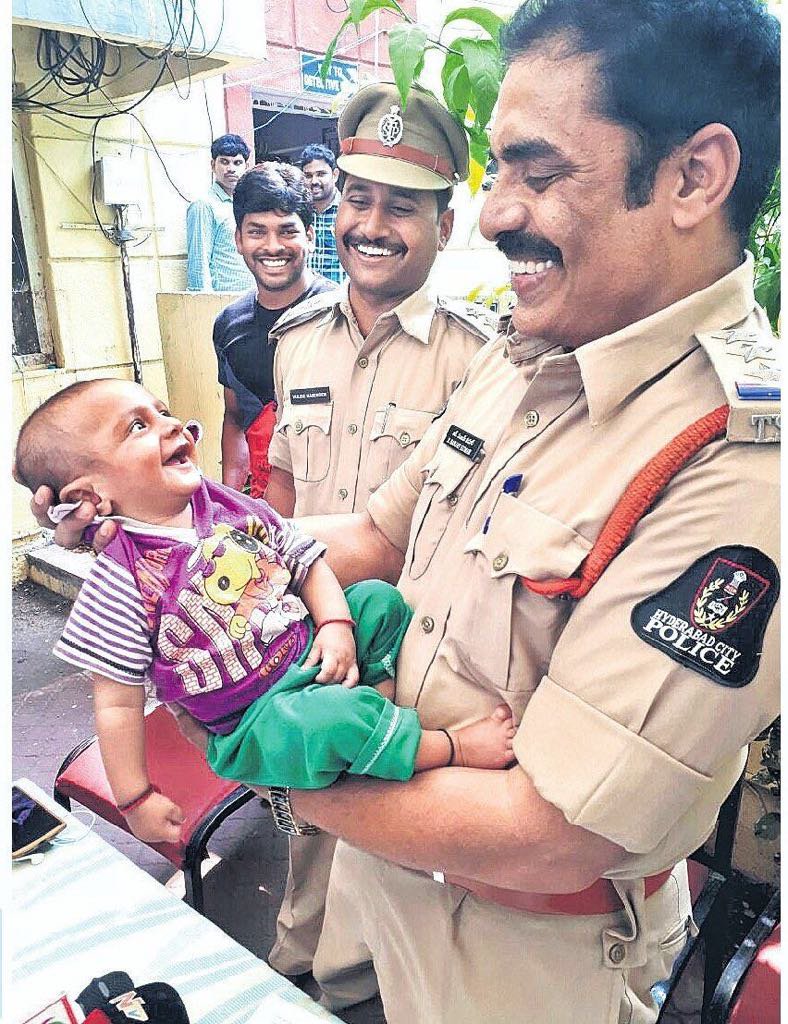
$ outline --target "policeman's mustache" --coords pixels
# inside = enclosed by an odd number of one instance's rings
[[[371,239],[365,236],[357,236],[346,232],[342,239],[344,246],[348,248],[352,246],[362,245],[388,249],[403,255],[408,251],[407,246],[398,242],[388,241],[383,238],[379,238]]]
[[[560,250],[546,239],[527,232],[517,231],[505,231],[498,234],[495,239],[495,244],[504,255],[511,261],[541,261],[552,260],[555,264],[562,263],[562,256]]]

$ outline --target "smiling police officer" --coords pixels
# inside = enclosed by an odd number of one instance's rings
[[[283,515],[362,511],[373,492],[409,457],[460,381],[472,357],[495,335],[497,319],[486,310],[466,302],[437,299],[426,281],[438,253],[448,243],[454,214],[448,207],[454,185],[468,177],[468,150],[465,132],[429,94],[416,87],[403,112],[396,85],[385,83],[362,88],[341,113],[338,126],[341,154],[338,162],[346,177],[336,221],[337,250],[350,279],[343,291],[316,296],[283,315],[268,335],[277,345],[273,372],[278,405],[277,426],[268,451],[272,469],[266,497]],[[291,870],[278,923],[278,939],[268,959],[279,972],[291,975],[309,971],[323,918],[325,890],[333,852],[334,838],[324,835],[291,840]]]

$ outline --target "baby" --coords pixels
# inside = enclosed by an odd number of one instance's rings
[[[456,731],[421,729],[416,711],[392,704],[396,658],[411,615],[396,589],[380,581],[365,581],[343,591],[322,556],[325,548],[266,504],[203,478],[195,463],[195,437],[141,386],[122,380],[104,379],[76,383],[53,396],[30,416],[18,434],[15,477],[33,491],[45,483],[65,502],[94,501],[99,517],[113,517],[121,529],[92,566],[54,653],[93,675],[96,728],[106,772],[116,802],[135,835],[146,841],[178,841],[183,816],[178,806],[152,785],[147,772],[144,744],[145,681],[152,681],[158,700],[179,705],[210,732],[206,756],[215,773],[250,784],[313,789],[328,786],[344,771],[406,781],[415,772],[450,764],[499,769],[512,762],[513,720],[505,704],[490,716]]]

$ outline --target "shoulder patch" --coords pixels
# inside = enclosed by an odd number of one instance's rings
[[[329,312],[333,315],[333,310],[340,300],[335,290],[320,293],[295,305],[284,312],[269,331],[269,339],[278,340],[285,331],[293,327],[312,320],[321,314]]]
[[[727,428],[727,441],[776,444],[780,441],[781,342],[773,337],[766,316],[757,309],[741,326],[713,332],[701,332],[696,334],[723,386],[730,409]]]
[[[453,299],[438,297],[437,304],[447,315],[468,328],[485,342],[491,340],[497,336],[499,319],[498,315],[482,305],[460,299]]]
[[[631,614],[631,627],[641,639],[674,660],[726,687],[739,688],[749,683],[757,673],[765,629],[779,595],[780,579],[776,565],[766,554],[752,547],[732,545],[717,548],[705,554],[668,586],[637,604]]]

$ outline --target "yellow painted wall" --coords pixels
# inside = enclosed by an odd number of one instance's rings
[[[217,379],[215,354],[212,342],[213,321],[235,296],[224,293],[181,293],[157,294],[157,301],[169,405],[171,411],[183,420],[194,418],[200,421],[205,431],[199,450],[199,463],[205,475],[213,479],[221,479],[221,427],[224,410],[223,388]]]
[[[35,226],[25,241],[31,259],[38,257],[54,353],[54,364],[33,369],[18,364],[12,378],[13,421],[15,429],[42,401],[75,380],[100,376],[133,377],[119,250],[96,228],[91,203],[92,121],[66,118],[58,114],[13,112],[13,177],[30,185],[18,189],[22,217]],[[169,400],[156,303],[156,293],[178,291],[186,288],[185,226],[186,202],[172,187],[144,129],[132,115],[120,115],[99,122],[95,156],[116,155],[131,159],[139,182],[140,207],[129,211],[130,226],[141,243],[129,248],[131,285],[145,386],[164,400]],[[222,76],[193,83],[188,98],[181,98],[173,87],[159,89],[134,110],[166,162],[168,173],[187,200],[195,199],[210,187],[210,141],[225,130]],[[13,536],[16,542],[29,539],[38,529],[28,510],[29,494],[14,483],[12,496]],[[12,42],[19,67],[28,64],[38,33],[14,26]],[[208,327],[205,375],[215,383],[216,369]],[[113,209],[97,204],[101,222],[108,226],[113,222]]]

